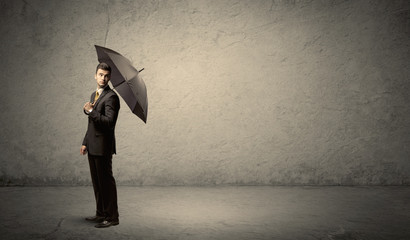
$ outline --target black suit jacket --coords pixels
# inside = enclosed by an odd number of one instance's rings
[[[120,102],[118,97],[116,93],[108,86],[107,86],[101,94],[97,100],[91,113],[84,112],[88,115],[88,126],[86,134],[84,138],[83,143],[87,148],[88,154],[99,156],[108,156],[116,153],[116,149],[115,136],[114,132],[117,119],[120,107]],[[90,102],[93,102],[96,93],[94,91],[91,96]]]

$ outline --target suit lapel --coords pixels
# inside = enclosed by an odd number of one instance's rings
[[[94,105],[94,109],[95,108],[103,97],[110,91],[110,87],[108,85],[103,91],[97,100]],[[93,99],[95,95],[95,91],[93,95],[92,94],[92,99]]]
[[[90,103],[93,103],[94,101],[95,96],[96,92],[93,92],[90,99]]]

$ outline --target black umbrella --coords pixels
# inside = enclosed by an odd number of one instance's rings
[[[107,63],[111,68],[111,82],[114,88],[121,96],[133,112],[146,123],[148,110],[148,105],[147,92],[145,84],[141,77],[139,76],[139,72],[143,70],[143,68],[139,71],[132,66],[131,62],[119,53],[107,48],[95,45],[98,57],[98,61]]]

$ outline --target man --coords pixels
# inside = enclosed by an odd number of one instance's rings
[[[97,91],[92,93],[91,97],[91,101],[86,103],[83,108],[84,113],[88,115],[88,128],[81,147],[81,154],[84,155],[88,152],[88,158],[93,186],[96,202],[96,216],[88,217],[85,220],[98,223],[94,226],[98,228],[108,227],[119,224],[119,218],[117,202],[117,193],[115,180],[112,173],[112,154],[116,153],[115,137],[114,132],[120,106],[118,95],[107,85],[110,79],[111,70],[110,66],[105,63],[100,63],[97,67],[95,77],[97,84]]]

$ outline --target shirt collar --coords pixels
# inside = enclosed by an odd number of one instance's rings
[[[104,88],[99,88],[98,86],[96,91],[99,93],[100,96],[101,94],[108,86],[108,83]]]

